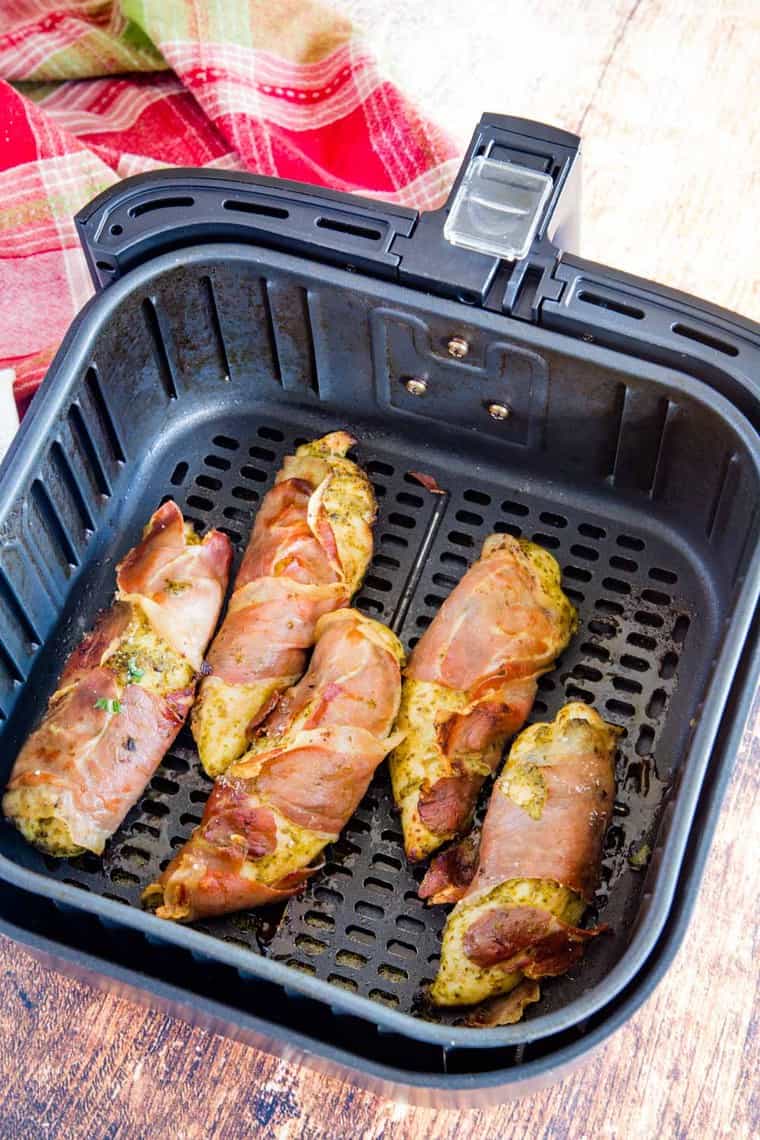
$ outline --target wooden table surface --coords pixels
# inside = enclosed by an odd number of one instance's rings
[[[268,1136],[309,1140],[340,1137],[485,1138],[669,1138],[748,1137],[760,1134],[759,1036],[756,1006],[758,864],[760,761],[760,700],[756,700],[713,845],[701,893],[684,946],[656,994],[586,1067],[552,1089],[484,1111],[436,1111],[395,1104],[113,996],[44,968],[16,945],[0,939],[0,1137],[124,1138]],[[392,71],[463,137],[480,109],[498,109],[555,122],[584,135],[583,254],[671,284],[759,318],[757,221],[760,154],[757,0],[702,4],[692,0],[515,4],[489,0],[469,5],[467,25],[456,19],[461,0],[436,0],[435,4],[393,0],[337,0],[342,8],[365,19]]]

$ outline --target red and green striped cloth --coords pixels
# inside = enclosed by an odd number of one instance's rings
[[[380,72],[374,59],[345,18],[309,0],[27,0],[0,0],[0,368],[15,369],[15,397],[22,412],[39,384],[71,320],[93,291],[73,225],[73,214],[94,195],[123,176],[170,165],[205,166],[257,172],[370,195],[428,210],[441,205],[456,168],[456,150],[446,134],[420,114]]]

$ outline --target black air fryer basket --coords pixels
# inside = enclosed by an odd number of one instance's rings
[[[479,1031],[427,1008],[424,990],[435,973],[444,913],[424,907],[415,893],[423,870],[406,865],[386,772],[382,770],[319,874],[286,906],[178,927],[140,910],[139,895],[197,823],[210,786],[185,731],[103,856],[57,861],[37,853],[7,824],[0,825],[0,928],[44,954],[148,993],[168,1008],[280,1051],[288,1048],[388,1091],[421,1099],[496,1097],[552,1075],[602,1041],[644,998],[666,967],[683,933],[757,674],[753,625],[758,596],[760,329],[734,314],[560,252],[573,238],[579,139],[524,120],[486,115],[478,128],[446,208],[428,214],[266,178],[179,169],[127,179],[98,198],[76,219],[98,293],[74,322],[0,472],[0,691],[4,776],[51,692],[64,660],[113,591],[113,567],[159,502],[171,495],[200,527],[220,526],[241,554],[258,503],[284,457],[299,441],[345,425],[361,439],[357,454],[375,483],[380,505],[375,556],[356,605],[391,625],[410,648],[492,530],[527,536],[554,552],[581,618],[580,630],[554,671],[542,680],[532,719],[550,718],[567,699],[584,699],[624,730],[618,763],[618,793],[595,910],[615,935],[595,940],[573,974],[544,983],[542,1000],[515,1026]],[[499,212],[518,217],[512,260],[504,260]],[[409,473],[431,473],[447,494],[430,496]],[[652,856],[642,870],[629,857],[647,847]]]

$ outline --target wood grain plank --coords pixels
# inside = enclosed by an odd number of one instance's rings
[[[760,1132],[760,1037],[755,990],[758,960],[756,901],[760,892],[756,839],[760,831],[760,704],[758,700],[737,762],[689,933],[666,979],[643,1009],[581,1070],[554,1088],[486,1111],[438,1111],[398,1105],[150,1010],[44,968],[19,947],[0,939],[0,1135],[14,1138],[225,1138],[256,1136],[313,1140],[341,1137],[479,1140],[531,1140],[747,1138]],[[442,0],[434,5],[388,0],[380,7],[363,0],[342,0],[341,7],[373,24],[380,52],[395,61],[399,79],[465,138],[481,109],[505,110],[584,130],[584,255],[655,277],[749,314],[760,316],[755,232],[760,133],[757,55],[758,6],[749,0],[695,5],[685,0],[595,3],[559,0],[532,5],[486,0],[468,9],[468,26],[462,26],[460,0]]]

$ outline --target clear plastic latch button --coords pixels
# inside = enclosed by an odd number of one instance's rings
[[[444,227],[444,237],[452,244],[508,260],[519,260],[527,255],[553,187],[552,177],[532,169],[480,156],[472,160],[459,187]]]

